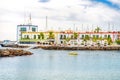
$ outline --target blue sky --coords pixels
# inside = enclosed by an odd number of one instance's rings
[[[110,7],[115,9],[119,9],[120,11],[120,7],[119,4],[116,4],[112,2],[109,0],[90,0],[92,1],[105,4],[106,5]]]
[[[49,0],[39,0],[39,2],[43,2],[43,3],[51,1]]]
[[[97,26],[99,26],[103,29],[101,30],[107,31],[108,29],[108,23],[110,23],[110,30],[119,30],[120,32],[120,0],[2,0],[0,3],[0,40],[8,39],[12,40],[16,40],[16,26],[19,24],[27,24],[29,19],[28,17],[31,12],[32,20],[32,24],[38,25],[39,26],[39,30],[45,30],[45,17],[48,16],[48,30],[52,29],[53,30],[60,30],[71,29],[75,30],[74,25],[75,23],[75,27],[79,29],[79,31],[82,31],[82,23],[84,31],[91,30],[92,30]]]

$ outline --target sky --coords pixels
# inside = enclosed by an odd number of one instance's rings
[[[43,30],[61,30],[70,29],[82,31],[88,31],[92,30],[96,27],[98,26],[104,31],[110,30],[115,30],[120,31],[120,0],[0,0],[0,41],[8,39],[9,40],[16,40],[17,26],[17,25],[22,24],[27,24],[29,21],[29,17],[30,13],[31,15],[32,24],[40,26],[39,27],[39,31]],[[45,27],[46,19],[45,21],[46,15],[48,18],[48,28],[46,29]]]

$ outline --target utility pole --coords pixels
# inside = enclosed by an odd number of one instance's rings
[[[29,24],[32,25],[31,14],[30,12],[29,17]]]
[[[48,27],[48,23],[47,19],[48,17],[46,15],[46,31]]]
[[[82,32],[83,30],[83,23],[82,25]]]
[[[86,32],[90,32],[89,31],[89,26],[87,23],[87,28]],[[87,30],[88,30],[88,31],[87,31]]]
[[[110,32],[110,23],[108,23],[108,32]]]
[[[90,31],[94,32],[94,28],[93,30],[94,25],[92,23],[92,30]]]
[[[29,22],[28,20],[29,29],[30,31],[30,25],[32,25],[31,16],[31,12],[29,15]]]
[[[26,24],[26,20],[25,19],[26,15],[25,14],[25,10],[24,12],[24,24]]]
[[[74,25],[73,23],[74,29],[75,32],[76,30],[75,23]]]

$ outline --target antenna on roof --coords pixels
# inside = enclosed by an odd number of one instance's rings
[[[74,29],[76,31],[75,23],[74,25],[73,23]]]
[[[78,31],[78,27],[76,27],[76,31]]]
[[[110,23],[108,23],[108,31],[110,31]]]
[[[24,24],[26,23],[25,16],[26,18],[25,12],[24,10]]]
[[[31,12],[29,15],[29,23],[31,26],[32,22],[31,17]]]
[[[91,29],[92,33],[94,30],[93,29],[94,25],[92,23],[92,31]]]
[[[87,24],[87,30],[86,31],[89,32],[89,25]],[[88,30],[88,31],[87,30]]]
[[[111,29],[113,33],[114,29],[114,24],[112,24],[112,29]]]
[[[47,22],[48,17],[46,15],[46,31],[48,27],[48,20]]]
[[[83,23],[82,25],[82,32],[83,30]]]

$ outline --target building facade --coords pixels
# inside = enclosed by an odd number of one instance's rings
[[[115,43],[116,40],[119,39],[120,39],[120,33],[118,32],[78,32],[70,30],[60,31],[56,32],[58,31],[39,31],[38,33],[37,29],[38,31],[38,27],[36,26],[31,26],[29,27],[28,25],[24,26],[23,25],[19,25],[18,28],[18,42],[23,43],[41,43],[46,44],[44,43],[51,44],[64,45],[68,44],[66,45],[90,45],[103,44],[101,45]],[[110,42],[112,43],[109,43]]]
[[[20,41],[24,34],[22,33],[29,32],[38,32],[38,26],[37,25],[33,25],[27,24],[29,25],[17,25],[17,42],[21,42]],[[28,38],[29,38],[30,35],[27,35],[23,37]]]
[[[29,24],[27,25],[17,25],[17,41],[18,43],[27,44],[36,43],[45,44],[50,44],[65,45],[91,45],[102,44],[100,45],[108,44],[110,45],[111,43],[115,43],[116,40],[120,39],[120,32],[114,32],[116,31],[110,32],[105,32],[101,31],[97,32],[94,31],[84,32],[69,30],[61,31],[51,31],[53,30],[47,31],[39,31],[38,33],[38,26]]]

